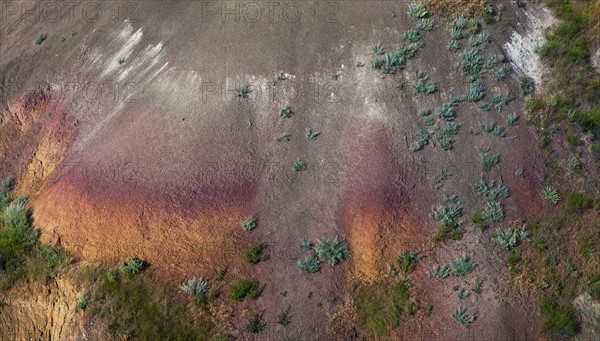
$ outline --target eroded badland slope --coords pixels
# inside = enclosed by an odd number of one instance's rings
[[[521,45],[523,59],[529,55],[527,39],[540,39],[536,32],[549,15],[535,3],[526,9],[505,1],[490,24],[456,23],[456,16],[441,12],[428,15],[434,26],[407,15],[407,4],[400,1],[304,2],[286,3],[143,1],[77,4],[37,2],[3,3],[0,69],[2,74],[2,117],[0,121],[0,176],[16,178],[11,196],[31,195],[26,205],[44,243],[59,245],[76,260],[112,267],[131,256],[148,262],[151,279],[175,289],[168,296],[196,315],[210,314],[212,334],[261,339],[320,339],[527,340],[544,339],[536,286],[543,278],[510,277],[504,264],[505,253],[491,238],[498,229],[516,228],[549,210],[539,193],[544,184],[542,160],[546,157],[532,128],[526,124],[524,96],[518,77],[529,65],[539,88],[543,88],[540,66],[509,59]],[[0,303],[0,334],[56,340],[108,338],[126,339],[140,336],[94,326],[94,313],[94,295],[85,313],[75,314],[72,301],[86,292],[85,280],[59,280],[50,285],[51,303],[23,294],[25,304],[9,293]],[[349,258],[334,267],[322,261],[319,273],[309,274],[297,270],[297,261],[311,254],[297,245],[305,238],[313,242],[338,236],[349,246]],[[177,292],[177,284],[202,275],[220,294],[209,310],[198,313],[187,296]],[[229,299],[228,285],[239,278],[256,278],[264,287],[260,298],[239,303]],[[448,279],[426,274],[437,265],[448,264],[464,255],[477,266],[460,275],[450,266]],[[269,259],[254,265],[244,261],[243,248],[253,242],[262,243]],[[483,182],[506,187],[510,194],[484,197],[471,185]],[[254,335],[244,328],[249,312],[260,312],[265,329]],[[410,272],[397,259],[402,251],[418,251],[421,257]],[[446,222],[432,216],[432,207],[461,208]],[[408,297],[390,288],[401,281],[399,275],[410,278]],[[292,322],[286,327],[274,323],[288,306]],[[256,216],[256,229],[244,232],[239,221]],[[584,170],[596,174],[590,153],[582,155]],[[474,213],[483,214],[486,230],[480,232]],[[36,308],[47,304],[53,306],[43,319]],[[217,268],[228,269],[221,282],[213,278]],[[296,172],[292,168],[295,162],[306,161],[306,170]],[[26,327],[29,317],[34,320],[39,337]],[[313,141],[305,136],[306,129],[321,132]],[[279,114],[288,105],[294,113],[287,119]],[[588,322],[594,327],[594,308],[588,308]],[[248,95],[236,96],[242,86],[249,85]],[[41,32],[46,37],[39,45],[32,43]],[[466,308],[465,315],[457,317],[457,308]],[[484,290],[470,290],[483,281]],[[456,298],[462,288],[471,294]],[[382,43],[381,55],[373,46]]]

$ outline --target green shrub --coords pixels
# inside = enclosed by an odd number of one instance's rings
[[[458,299],[465,299],[469,297],[470,295],[470,293],[463,288],[458,288],[458,290],[456,290],[456,294]]]
[[[581,169],[582,165],[580,160],[576,157],[573,157],[566,160],[565,163],[566,166],[569,170],[574,171]]]
[[[462,308],[459,307],[453,311],[452,317],[459,323],[463,325],[468,325],[472,323],[476,320],[476,315],[470,316],[466,314],[466,309]]]
[[[497,201],[488,201],[485,206],[484,209],[483,216],[487,219],[493,222],[500,222],[504,220],[504,214],[502,204]]]
[[[320,132],[314,131],[308,128],[306,128],[305,131],[305,135],[308,140],[311,141],[315,140],[320,134]]]
[[[517,124],[519,117],[517,114],[512,113],[507,116],[507,122],[509,126],[513,126]]]
[[[556,265],[558,262],[556,254],[553,252],[548,252],[542,259],[542,265],[546,267],[550,267]]]
[[[462,203],[459,201],[457,204],[444,206],[439,205],[433,210],[432,217],[437,221],[439,225],[443,227],[454,228],[459,225],[458,219],[462,216]]]
[[[312,256],[310,256],[306,258],[301,260],[298,260],[297,264],[297,268],[303,272],[308,273],[315,273],[319,271],[320,269],[320,261],[316,258]]]
[[[349,257],[349,251],[345,243],[337,237],[333,239],[329,240],[321,240],[317,241],[315,248],[316,253],[319,259],[327,262],[332,265],[336,265]]]
[[[475,285],[471,290],[477,294],[481,294],[483,290],[483,281],[481,280],[477,280]]]
[[[580,145],[581,144],[581,140],[578,135],[574,134],[570,134],[566,136],[566,141],[567,139],[568,143],[575,147]]]
[[[248,217],[242,221],[240,223],[244,231],[250,231],[254,229],[257,225],[257,221],[255,217],[254,216],[250,216]]]
[[[240,279],[233,282],[229,287],[230,291],[230,296],[233,300],[238,301],[254,299],[260,296],[262,293],[263,288],[260,286],[259,282],[254,280],[248,279]]]
[[[588,209],[593,207],[593,200],[580,193],[573,193],[568,196],[567,201],[567,207],[570,212],[578,212],[583,210]]]
[[[286,106],[285,108],[281,109],[279,115],[283,118],[289,118],[293,116],[294,114],[294,112],[290,106]]]
[[[119,267],[119,271],[127,276],[131,277],[139,273],[147,268],[147,263],[144,261],[137,258],[132,258],[130,257],[125,260]]]
[[[46,34],[42,33],[40,33],[35,41],[34,40],[35,45],[40,45],[46,40],[47,36]]]
[[[434,264],[433,270],[429,271],[426,273],[428,277],[442,279],[446,278],[450,275],[450,271],[447,265],[444,265],[440,266],[436,264],[435,266]]]
[[[404,278],[399,280],[397,280],[392,289],[393,295],[396,298],[400,300],[406,301],[410,299],[410,292],[409,290],[410,282],[408,279]]]
[[[277,324],[284,326],[287,326],[291,321],[291,316],[289,312],[289,308],[286,310],[284,310],[280,312],[277,317]]]
[[[579,238],[580,244],[580,255],[583,260],[589,260],[591,255],[595,250],[595,245],[594,234],[589,231],[585,231],[580,234]]]
[[[26,275],[27,271],[25,265],[28,256],[32,254],[39,244],[39,232],[31,227],[28,222],[26,214],[23,209],[22,205],[16,205],[13,203],[6,207],[0,218],[1,225],[0,226],[0,271],[4,271],[6,275],[4,286],[9,286],[13,281]]]
[[[180,284],[179,287],[181,291],[189,295],[199,295],[204,293],[208,288],[208,283],[201,277],[198,279],[195,278],[188,280],[187,284]]]
[[[480,156],[480,167],[482,171],[487,172],[489,171],[500,162],[500,157],[498,154],[494,154],[490,155],[487,153],[481,153]]]
[[[471,215],[471,220],[482,232],[485,230],[485,226],[483,217],[479,213],[475,213]]]
[[[482,99],[485,95],[485,89],[483,85],[477,81],[473,82],[472,82],[467,86],[466,95],[467,100],[471,101],[472,102],[476,102]]]
[[[248,332],[253,334],[257,334],[263,330],[264,326],[261,321],[260,316],[256,314],[251,314],[243,328]]]
[[[464,31],[460,29],[456,28],[451,28],[450,31],[450,35],[452,39],[452,40],[456,41],[464,38],[466,35]]]
[[[269,256],[263,253],[264,246],[259,243],[251,243],[247,245],[243,251],[243,256],[246,262],[252,264],[256,264],[267,260]]]
[[[90,295],[89,294],[86,294],[79,296],[75,304],[77,313],[78,312],[84,310],[87,306],[90,299]]]
[[[560,200],[560,195],[557,189],[550,186],[546,186],[540,193],[543,199],[551,203],[556,205]]]
[[[481,77],[481,68],[483,61],[477,49],[472,49],[470,50],[463,50],[460,54],[462,60],[460,64],[460,68],[464,75],[470,75],[476,78]],[[472,91],[473,91],[472,96],[478,95],[478,93],[482,93],[484,89],[481,87],[480,89],[474,85]],[[480,100],[483,96],[481,94]],[[468,88],[466,92],[469,92]]]
[[[299,160],[293,164],[292,169],[296,172],[300,172],[306,170],[306,162],[302,160]]]
[[[446,135],[451,135],[449,136],[456,135],[458,132],[458,128],[459,130],[460,125],[454,122],[448,122],[441,126],[441,132]]]
[[[544,316],[544,320],[542,324],[542,332],[547,333],[551,338],[558,339],[565,339],[574,335],[577,331],[577,327],[573,313],[569,308],[552,303],[548,298],[542,298],[540,302],[540,307]]]
[[[422,41],[422,39],[418,31],[414,29],[409,29],[403,33],[403,38],[407,41],[411,43],[418,43]]]
[[[420,260],[422,257],[420,253],[419,252],[411,251],[403,251],[402,253],[401,251],[399,258],[400,268],[402,272],[406,274],[411,273],[414,269],[416,262]]]
[[[417,71],[417,80],[412,86],[416,91],[422,94],[427,95],[431,94],[431,93],[435,92],[436,88],[435,84],[429,81],[429,77],[428,76],[425,72]]]
[[[372,51],[377,55],[382,55],[384,52],[384,45],[382,43],[378,43],[378,44],[372,46]]]
[[[371,67],[374,69],[380,69],[384,66],[385,62],[383,59],[379,58],[376,58],[371,61]]]
[[[521,88],[523,91],[524,95],[528,95],[533,93],[534,91],[535,93],[535,84],[532,78],[526,75],[523,74],[518,77]]]
[[[472,188],[476,190],[478,195],[485,196],[488,201],[494,201],[500,198],[506,198],[510,195],[507,187],[502,184],[495,185],[495,181],[491,180],[488,184],[483,179],[480,183],[472,184]]]
[[[460,277],[465,276],[471,272],[475,268],[475,264],[466,256],[463,256],[451,261],[450,266],[452,269],[452,273],[451,271],[452,276],[456,277]]]
[[[425,8],[421,3],[417,3],[413,2],[408,5],[408,13],[407,11],[408,16],[415,18],[423,18],[427,16],[428,14],[427,10]]]
[[[433,20],[427,19],[420,19],[415,26],[418,30],[430,31],[433,30],[434,26],[434,24]]]
[[[300,248],[304,250],[308,250],[312,249],[313,245],[307,238],[304,238],[300,241],[299,246]]]
[[[451,52],[455,52],[459,50],[460,48],[460,43],[458,41],[454,40],[453,40],[448,44],[447,49]]]
[[[247,98],[248,95],[251,91],[248,85],[242,85],[238,87],[237,87],[235,91],[236,92],[236,96],[242,98]]]

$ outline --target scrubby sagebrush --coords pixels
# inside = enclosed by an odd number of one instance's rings
[[[333,239],[329,240],[319,240],[315,246],[315,251],[319,259],[328,263],[332,265],[336,265],[341,262],[347,259],[349,255],[349,251],[344,241],[340,240],[337,236]]]
[[[187,294],[192,295],[198,295],[204,293],[208,288],[208,283],[201,277],[198,279],[195,278],[188,280],[187,284],[180,284],[179,287],[181,291]]]
[[[24,207],[27,197],[21,197],[11,202],[9,194],[15,183],[10,179],[6,179],[0,187],[0,274],[3,280],[0,288],[9,288],[14,281],[25,277],[45,283],[55,277],[59,271],[71,262],[71,258],[66,255],[60,249],[43,245],[39,241],[39,231],[33,228]]]

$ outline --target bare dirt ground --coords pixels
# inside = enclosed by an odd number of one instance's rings
[[[509,131],[517,137],[513,143],[487,134],[472,134],[482,121],[504,123],[509,112],[524,113],[515,74],[503,81],[485,80],[488,95],[508,89],[518,97],[500,112],[479,110],[476,104],[464,102],[457,109],[456,120],[462,127],[451,152],[429,146],[417,153],[408,152],[406,141],[414,141],[416,130],[425,128],[416,113],[425,106],[431,109],[464,92],[467,83],[457,67],[460,57],[447,51],[449,34],[437,17],[435,31],[422,33],[426,44],[398,75],[385,77],[369,66],[372,45],[381,42],[390,47],[402,43],[402,33],[415,25],[406,15],[406,3],[397,1],[307,2],[279,3],[249,2],[85,2],[69,10],[66,2],[52,19],[48,3],[10,2],[5,8],[0,40],[3,108],[0,176],[18,176],[19,192],[33,194],[30,204],[36,224],[43,229],[45,240],[59,242],[78,259],[112,264],[130,255],[146,259],[164,279],[175,284],[193,276],[210,276],[216,266],[241,269],[240,276],[256,278],[267,286],[261,298],[240,308],[263,311],[267,329],[257,339],[343,339],[340,335],[326,336],[327,321],[349,301],[348,284],[355,279],[370,280],[381,277],[402,250],[422,250],[426,256],[411,277],[417,299],[436,308],[429,319],[421,315],[394,332],[393,339],[454,340],[535,340],[538,320],[527,297],[517,304],[508,303],[501,293],[502,261],[488,235],[482,235],[466,218],[484,205],[469,185],[481,179],[477,147],[489,146],[503,160],[490,178],[504,181],[513,195],[505,201],[506,224],[538,211],[537,140],[523,122]],[[296,270],[296,261],[306,254],[296,246],[303,237],[313,240],[341,236],[347,240],[353,256],[336,269],[326,264],[318,274],[308,275]],[[465,203],[464,239],[433,248],[431,237],[438,229],[430,214],[432,206],[443,203],[442,193],[455,194]],[[478,311],[478,319],[469,329],[456,324],[450,317],[457,304],[452,285],[473,285],[475,277],[483,279],[488,290],[464,303],[470,312]],[[435,263],[446,263],[464,253],[478,263],[477,271],[466,280],[435,281],[424,275]],[[240,250],[253,240],[266,244],[270,260],[257,266],[245,265]],[[426,71],[441,91],[426,97],[409,89],[418,70]],[[499,53],[512,28],[485,27],[494,37],[489,52]],[[290,305],[294,322],[286,330],[272,322],[281,309]],[[258,228],[244,234],[238,221],[252,214],[258,217]],[[38,104],[27,107],[26,91],[48,87]],[[442,168],[454,173],[441,189],[434,190],[434,178]],[[236,99],[234,89],[245,83],[253,87],[248,99]],[[405,81],[409,98],[401,99],[393,92],[397,80]],[[291,119],[279,118],[278,111],[289,104],[296,113]],[[307,160],[307,171],[294,174],[292,164],[299,159]],[[304,138],[305,127],[322,132],[314,142]],[[39,47],[32,43],[41,31],[48,37]],[[276,71],[284,70],[288,80],[274,82]],[[38,15],[21,15],[22,8],[37,8]],[[282,133],[290,134],[290,142],[274,141]],[[525,170],[524,180],[513,175],[520,167]],[[47,120],[32,119],[39,110]],[[507,1],[507,11],[521,11]],[[231,323],[233,336],[241,323]],[[32,122],[24,129],[21,116]]]

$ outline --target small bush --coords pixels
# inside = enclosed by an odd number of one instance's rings
[[[428,14],[427,10],[425,8],[423,4],[413,2],[408,5],[408,13],[407,11],[408,16],[415,18],[423,18],[427,16]]]
[[[459,50],[460,48],[460,43],[458,41],[454,40],[453,40],[448,44],[447,49],[451,52],[455,52]]]
[[[187,284],[180,284],[179,287],[181,291],[189,295],[199,295],[204,293],[208,288],[208,283],[201,277],[198,279],[195,278],[188,280]]]
[[[243,251],[243,256],[246,262],[253,264],[257,264],[264,261],[268,260],[268,255],[264,254],[263,253],[264,246],[259,243],[250,243]]]
[[[442,279],[446,278],[450,275],[450,271],[447,265],[441,265],[443,266],[435,265],[434,264],[433,270],[429,271],[427,271],[427,276],[433,278]]]
[[[298,260],[297,264],[297,268],[303,272],[308,273],[315,273],[319,271],[320,269],[320,261],[316,258],[312,256],[310,256],[306,258],[301,260]]]
[[[372,46],[372,51],[377,55],[382,55],[384,52],[384,45],[382,43],[378,43],[378,44]]]
[[[249,86],[247,85],[242,85],[238,87],[237,87],[235,91],[236,92],[236,96],[242,98],[247,98],[248,94],[251,92]]]
[[[319,258],[320,259],[327,262],[332,265],[336,265],[349,257],[349,251],[345,243],[337,237],[333,239],[329,240],[319,240],[316,245],[315,248],[316,253]]]
[[[465,276],[471,272],[475,267],[475,263],[471,262],[469,258],[465,256],[463,256],[451,261],[450,266],[452,269],[452,273],[451,271],[452,276],[456,277],[460,277]]]
[[[582,165],[580,160],[576,157],[573,157],[566,160],[565,163],[566,166],[569,170],[574,171],[581,169]]]
[[[256,218],[252,216],[249,216],[249,217],[242,221],[240,223],[244,231],[250,231],[254,229],[257,225]]]
[[[428,95],[436,91],[436,85],[429,81],[429,79],[428,75],[424,72],[418,71],[417,74],[417,80],[412,86],[416,91],[424,95]]]
[[[40,33],[35,41],[34,40],[35,45],[40,45],[46,40],[47,36],[46,34],[42,33]]]
[[[525,229],[525,225],[523,225],[521,230],[511,229],[502,229],[497,231],[492,238],[493,241],[504,250],[509,251],[513,250],[517,246],[519,242],[527,239],[528,233]]]
[[[570,134],[566,136],[566,141],[567,139],[568,143],[575,147],[580,145],[581,144],[581,140],[578,135],[572,134]]]
[[[294,112],[290,106],[286,106],[285,108],[281,109],[279,115],[283,118],[289,118],[293,116],[294,114]]]
[[[550,186],[545,187],[540,193],[543,199],[551,203],[556,205],[560,200],[560,195],[557,189]]]
[[[262,294],[262,289],[258,281],[253,280],[249,279],[241,279],[233,282],[230,286],[230,296],[233,300],[238,301],[254,299],[258,297]]]
[[[482,171],[487,172],[489,171],[500,162],[500,157],[498,154],[494,154],[490,155],[487,153],[481,153],[480,156],[480,166]]]
[[[308,250],[312,249],[313,245],[307,238],[304,238],[300,241],[299,246],[300,248],[304,250]]]
[[[593,202],[591,199],[580,193],[572,193],[567,199],[567,206],[569,211],[574,212],[578,212],[583,210],[588,209],[593,207]]]
[[[491,180],[488,184],[483,179],[480,183],[472,184],[472,188],[476,190],[478,195],[485,196],[488,201],[494,201],[500,198],[505,198],[509,197],[509,192],[507,187],[502,184],[495,185],[495,181]]]
[[[256,314],[252,314],[248,319],[246,324],[244,325],[244,329],[248,332],[253,334],[257,334],[263,330],[264,326],[261,321],[260,316]]]
[[[532,78],[528,76],[524,75],[520,75],[519,78],[519,82],[525,96],[533,93],[535,90],[535,84]]]
[[[420,253],[419,252],[409,251],[402,251],[399,257],[400,268],[403,273],[407,274],[412,272],[417,261],[419,261],[422,257]]]
[[[284,326],[287,326],[291,321],[291,316],[289,312],[289,308],[286,310],[284,310],[280,312],[277,317],[277,324]]]
[[[306,170],[306,162],[302,160],[299,160],[293,164],[292,169],[296,172],[300,172]]]
[[[460,289],[456,290],[456,294],[458,299],[465,299],[469,297],[470,295],[470,293],[466,290],[463,288],[458,288]]]
[[[470,316],[466,314],[466,309],[462,308],[456,308],[451,316],[459,323],[463,325],[467,325],[473,323],[476,319],[476,315]]]
[[[311,141],[315,140],[320,134],[320,132],[314,131],[308,128],[306,128],[305,131],[305,135],[308,140]]]
[[[487,219],[493,222],[500,222],[504,220],[504,214],[502,204],[497,201],[488,201],[485,206],[484,209],[483,216]]]
[[[507,122],[509,126],[513,126],[517,124],[519,117],[519,116],[513,113],[507,116]]]
[[[87,306],[89,302],[90,298],[90,296],[89,294],[86,294],[79,296],[77,300],[76,301],[76,311],[78,312],[84,310]]]
[[[585,231],[580,234],[579,238],[580,244],[580,250],[579,248],[580,255],[583,260],[587,261],[589,260],[591,255],[595,250],[595,246],[596,246],[593,233],[589,231]]]
[[[119,271],[127,276],[131,277],[146,269],[147,265],[148,264],[144,261],[137,258],[128,258],[119,266]]]
[[[434,26],[434,24],[433,20],[427,19],[422,19],[418,21],[415,27],[419,30],[429,31],[433,30]]]
[[[462,203],[459,201],[457,204],[444,206],[439,205],[433,210],[432,217],[437,221],[439,225],[443,227],[454,228],[459,225],[458,219],[462,216]]]
[[[569,308],[552,303],[548,298],[543,298],[540,302],[540,307],[544,315],[544,320],[542,324],[542,331],[546,333],[551,337],[557,339],[565,339],[574,335],[577,331],[577,327],[573,313]]]
[[[472,102],[476,102],[482,99],[485,95],[485,89],[483,85],[477,81],[473,82],[472,82],[467,86],[466,95],[467,100],[471,101]]]
[[[418,43],[422,41],[422,39],[418,31],[414,29],[409,29],[403,33],[403,38],[407,41],[411,43]]]
[[[483,232],[485,230],[485,226],[483,217],[479,213],[475,213],[471,215],[471,220],[479,229],[479,230]]]

